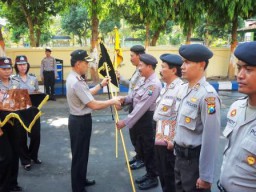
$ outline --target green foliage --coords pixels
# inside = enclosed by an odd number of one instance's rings
[[[87,8],[83,6],[75,5],[71,6],[70,6],[68,10],[62,14],[62,18],[61,23],[62,28],[68,33],[70,33],[79,37],[80,44],[82,43],[81,39],[86,37],[87,35],[87,33],[91,26]]]

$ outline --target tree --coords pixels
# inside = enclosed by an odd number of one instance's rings
[[[83,38],[86,44],[86,38],[88,30],[91,27],[90,20],[88,13],[87,8],[81,5],[71,5],[67,10],[67,11],[62,14],[61,26],[65,31],[74,35],[77,35],[79,39],[79,43],[82,47],[82,40]]]
[[[17,1],[11,0],[2,0],[2,2],[7,2],[8,6],[8,11],[5,12],[5,16],[8,20],[13,26],[17,26],[21,24],[26,23],[27,27],[29,28],[29,32],[30,46],[35,47],[39,46],[40,42],[40,37],[42,33],[42,31],[48,28],[49,26],[49,21],[51,16],[54,16],[63,9],[65,5],[65,1],[58,1],[46,0],[42,1],[32,0],[21,0]]]
[[[243,18],[241,19],[246,19],[256,15],[256,1],[254,0],[240,0],[242,1],[226,0],[221,1],[213,0],[209,0],[208,6],[211,8],[208,10],[218,10],[218,13],[212,12],[208,12],[208,15],[213,19],[219,23],[223,27],[229,24],[231,24],[231,57],[229,66],[228,71],[228,77],[231,79],[235,78],[234,77],[234,64],[232,63],[233,59],[233,54],[234,50],[238,43],[237,39],[238,35],[237,32],[239,21],[239,17]]]

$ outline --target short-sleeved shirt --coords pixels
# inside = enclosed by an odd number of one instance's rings
[[[125,99],[125,104],[131,104],[133,105],[133,109],[132,111],[124,120],[125,125],[129,128],[132,128],[139,119],[148,111],[154,111],[156,106],[156,100],[158,97],[160,93],[162,86],[160,81],[155,73],[153,73],[149,78],[145,79],[140,79],[140,81],[134,89],[134,91],[128,95]]]
[[[34,92],[39,90],[38,81],[35,75],[31,74],[27,74],[26,82],[25,80],[24,82],[20,75],[19,76],[18,74],[14,76],[18,79],[19,79],[20,83],[20,88],[23,89],[27,89],[29,92],[30,93]]]
[[[43,75],[43,72],[46,71],[53,71],[55,75],[55,77],[58,77],[57,71],[57,67],[55,58],[54,58],[50,56],[51,57],[47,57],[43,58],[43,59],[41,62],[40,74],[42,79]]]
[[[228,139],[224,152],[223,160],[220,177],[220,182],[223,187],[229,192],[243,192],[256,192],[256,118],[256,109],[253,109],[251,113],[246,113],[249,107],[248,104],[248,98],[243,98],[234,102],[231,106],[227,115],[227,123],[225,128],[223,132],[224,137]]]
[[[0,91],[4,91],[12,89],[20,89],[20,83],[19,79],[15,78],[17,77],[12,76],[11,78],[10,76],[10,80],[8,85],[7,86],[3,84],[1,80],[0,81]]]
[[[220,100],[214,88],[206,81],[204,76],[200,81],[191,88],[189,87],[188,83],[182,85],[177,95],[176,103],[176,107],[178,111],[176,132],[174,140],[179,146],[190,148],[201,146],[199,161],[199,175],[202,180],[212,183],[213,181],[214,171],[215,157],[216,157],[219,140],[220,130]]]
[[[165,145],[166,147],[167,143],[164,141],[166,140],[172,142],[174,138],[175,132],[177,113],[176,109],[175,111],[176,96],[180,88],[181,84],[183,84],[183,82],[180,78],[176,78],[168,87],[165,83],[165,85],[162,89],[160,93],[160,95],[156,101],[156,105],[157,105],[153,118],[156,122],[157,128],[156,126],[156,131],[155,144],[158,145]]]
[[[67,101],[69,106],[70,112],[70,114],[80,116],[87,114],[90,114],[92,111],[93,110],[89,108],[85,105],[95,99],[94,98],[90,92],[89,88],[84,79],[78,74],[74,71],[71,71],[68,76],[66,81],[67,97]]]

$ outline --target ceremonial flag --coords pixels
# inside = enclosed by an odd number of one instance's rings
[[[8,90],[4,93],[0,92],[0,128],[4,126],[7,122],[12,123],[12,119],[17,119],[21,125],[26,131],[31,132],[31,130],[37,119],[41,116],[42,112],[40,110],[42,106],[46,103],[49,97],[49,96],[43,93],[37,93],[29,95],[28,90],[24,89],[10,89],[12,90]]]
[[[118,88],[118,84],[115,71],[111,60],[106,48],[103,43],[104,42],[100,42],[100,48],[101,52],[99,58],[98,71],[102,78],[106,77],[107,75],[106,69],[105,68],[105,64],[103,63],[106,63],[108,67],[108,72],[111,79],[111,83],[117,88]]]
[[[114,64],[114,68],[115,70],[119,67],[123,60],[123,56],[122,51],[120,47],[120,40],[119,33],[117,27],[114,28],[115,34],[115,53]]]

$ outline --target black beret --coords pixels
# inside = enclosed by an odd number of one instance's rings
[[[247,42],[239,44],[236,49],[234,53],[237,58],[242,61],[249,65],[254,66],[256,66],[256,41],[252,41],[254,42]]]
[[[182,59],[179,55],[171,54],[162,54],[160,57],[160,59],[164,62],[169,63],[167,64],[172,65],[181,66],[183,64],[183,60]]]
[[[51,48],[47,47],[46,49],[45,47],[45,52],[52,52]]]
[[[135,45],[131,47],[130,50],[131,51],[138,54],[142,54],[145,53],[145,48],[141,45]]]
[[[213,55],[212,51],[209,50],[206,46],[199,44],[190,44],[188,45],[182,45],[179,49],[179,54],[184,58],[188,60],[193,62],[197,62],[206,61],[210,59]]]
[[[11,68],[12,66],[12,62],[10,58],[4,57],[0,57],[0,68]]]
[[[71,55],[71,60],[76,61],[85,61],[89,62],[94,60],[93,59],[89,57],[86,51],[84,50],[76,50],[72,52]]]
[[[26,56],[24,55],[19,55],[21,56],[16,56],[15,63],[16,64],[28,64],[28,61]]]
[[[144,62],[145,64],[150,65],[156,66],[156,65],[158,62],[156,58],[149,54],[141,54],[140,57],[140,61]]]

